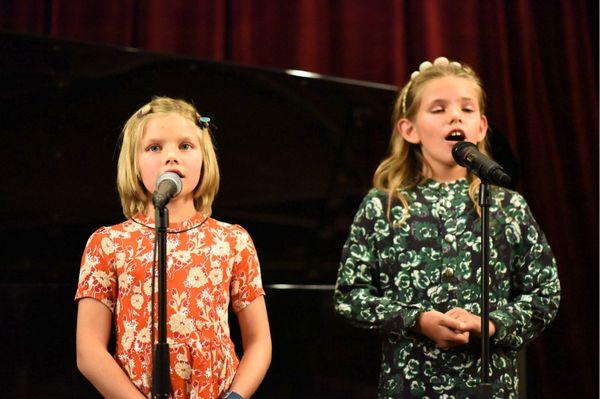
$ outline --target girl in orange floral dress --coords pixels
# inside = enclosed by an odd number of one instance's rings
[[[257,253],[250,237],[242,227],[210,219],[211,206],[219,185],[219,170],[207,123],[190,103],[160,96],[144,106],[129,118],[123,130],[118,169],[117,185],[124,213],[128,220],[118,225],[100,228],[90,237],[83,255],[77,292],[78,309],[76,342],[78,367],[104,397],[128,399],[150,397],[152,360],[152,325],[152,270],[154,255],[154,208],[151,199],[157,177],[166,172],[173,172],[181,176],[183,191],[168,203],[170,222],[167,234],[167,339],[170,349],[170,370],[173,398],[233,399],[250,398],[263,379],[271,359],[271,342]],[[236,356],[229,332],[228,309],[230,302],[240,324],[244,353],[240,361]],[[113,358],[107,348],[113,323],[116,333],[116,352]]]

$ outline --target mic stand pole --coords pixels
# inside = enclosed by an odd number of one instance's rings
[[[152,399],[168,399],[171,389],[169,355],[169,346],[166,339],[167,332],[166,325],[166,295],[167,291],[166,280],[166,238],[167,228],[169,224],[168,211],[166,206],[155,207],[155,218],[157,249],[158,271],[158,341],[155,345],[152,369]]]
[[[481,399],[488,399],[492,398],[492,385],[489,381],[489,366],[490,360],[489,341],[489,218],[490,196],[490,190],[488,182],[482,179],[479,191],[479,204],[481,211],[481,260],[482,264],[481,281],[481,382],[479,386],[479,393],[478,397]]]

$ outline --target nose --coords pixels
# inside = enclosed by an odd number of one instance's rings
[[[452,107],[452,108],[450,111],[451,123],[458,123],[462,122],[462,115],[460,107]]]
[[[165,157],[165,164],[178,164],[178,153],[176,149],[171,148],[166,152]]]

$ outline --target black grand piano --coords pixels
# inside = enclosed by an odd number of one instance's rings
[[[98,393],[76,370],[74,344],[76,306],[73,302],[82,250],[89,235],[98,227],[123,221],[115,186],[117,145],[121,127],[130,114],[154,95],[167,95],[193,101],[202,114],[210,116],[217,128],[214,135],[222,176],[221,187],[213,208],[216,219],[242,224],[251,234],[259,251],[273,340],[273,363],[255,398],[375,398],[380,353],[377,333],[354,328],[333,315],[332,295],[340,252],[359,201],[369,188],[372,174],[388,145],[391,111],[397,87],[322,76],[304,71],[269,70],[100,45],[94,45],[0,32],[0,107],[2,111],[0,152],[4,166],[1,188],[0,227],[1,250],[0,297],[4,359],[1,368],[3,396],[25,398],[98,398]]]

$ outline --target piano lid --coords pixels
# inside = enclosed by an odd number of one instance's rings
[[[141,105],[155,95],[166,95],[191,100],[203,115],[209,115],[218,129],[213,133],[223,180],[213,209],[219,215],[315,227],[324,208],[350,195],[361,196],[369,188],[372,173],[387,148],[391,110],[397,87],[323,76],[304,71],[265,69],[141,51],[136,49],[87,44],[34,36],[2,33],[0,39],[3,56],[0,62],[0,104],[6,116],[0,128],[5,144],[2,149],[5,161],[18,166],[16,174],[5,174],[3,188],[20,187],[8,197],[8,205],[0,210],[6,228],[23,227],[59,221],[66,224],[120,218],[121,212],[115,185],[117,140],[124,122]]]

